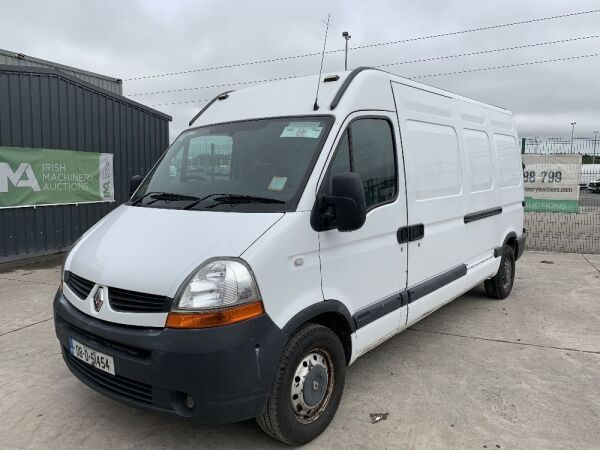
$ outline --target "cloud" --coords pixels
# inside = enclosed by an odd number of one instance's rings
[[[343,48],[342,30],[352,33],[351,46],[409,38],[597,8],[595,0],[550,3],[542,0],[512,0],[477,2],[469,0],[427,0],[409,3],[390,0],[298,2],[266,1],[121,1],[83,2],[76,0],[25,1],[5,3],[0,20],[0,41],[3,48],[121,78],[177,71],[315,52],[321,49],[324,30],[322,20],[332,12],[328,49]],[[562,136],[570,134],[570,121],[578,121],[577,134],[587,136],[600,127],[600,86],[596,74],[600,73],[600,57],[578,60],[426,78],[427,83],[513,110],[521,136]],[[349,57],[351,67],[379,64],[500,48],[598,34],[596,25],[600,14],[582,16],[441,38],[351,51]],[[136,81],[124,82],[125,94],[131,94],[296,75],[312,74],[318,72],[320,57],[312,57]],[[407,76],[442,73],[596,53],[600,43],[598,38],[588,40],[423,63],[392,66],[388,70]],[[140,96],[134,99],[146,104],[177,102],[212,98],[224,88],[207,89]],[[156,107],[174,117],[170,134],[175,137],[203,104],[188,103]],[[325,71],[343,69],[343,53],[333,53],[326,56]]]

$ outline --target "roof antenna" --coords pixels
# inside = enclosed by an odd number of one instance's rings
[[[315,100],[313,107],[314,112],[315,111],[319,109],[318,102],[318,97],[321,79],[324,57],[326,45],[328,30],[330,18],[330,14],[329,12],[327,20],[325,36],[322,54],[322,56],[319,74],[317,82],[317,88]]]

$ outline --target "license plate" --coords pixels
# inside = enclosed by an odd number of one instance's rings
[[[96,368],[105,372],[115,375],[114,364],[112,357],[92,349],[80,343],[71,337],[69,349],[71,355]]]

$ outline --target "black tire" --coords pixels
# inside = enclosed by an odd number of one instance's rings
[[[337,335],[331,329],[315,324],[306,324],[292,337],[284,349],[266,407],[262,415],[256,419],[261,429],[274,438],[290,445],[303,445],[313,440],[325,430],[332,420],[338,408],[344,390],[346,361],[343,347]],[[293,401],[302,410],[302,405],[298,405],[299,401],[304,403],[307,397],[303,394],[300,400],[293,390],[301,386],[315,386],[316,396],[322,399],[306,411],[308,415],[301,417],[301,412],[295,412]],[[326,388],[322,394],[318,382],[315,384],[315,374],[326,369],[316,368],[318,364],[328,367]],[[304,365],[308,358],[310,362],[317,354],[323,361],[312,365]],[[307,370],[302,383],[298,383],[298,370]],[[320,382],[326,378],[317,378]]]
[[[505,299],[510,295],[514,283],[515,269],[515,256],[513,248],[505,244],[502,248],[502,253],[500,265],[498,272],[492,279],[485,280],[484,285],[486,293],[489,297],[497,299]]]

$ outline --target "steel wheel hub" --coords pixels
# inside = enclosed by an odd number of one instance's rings
[[[291,391],[291,400],[294,413],[297,419],[301,422],[306,423],[311,422],[316,419],[325,408],[329,399],[333,385],[333,370],[330,356],[325,350],[313,350],[304,357],[297,366],[292,382]]]

